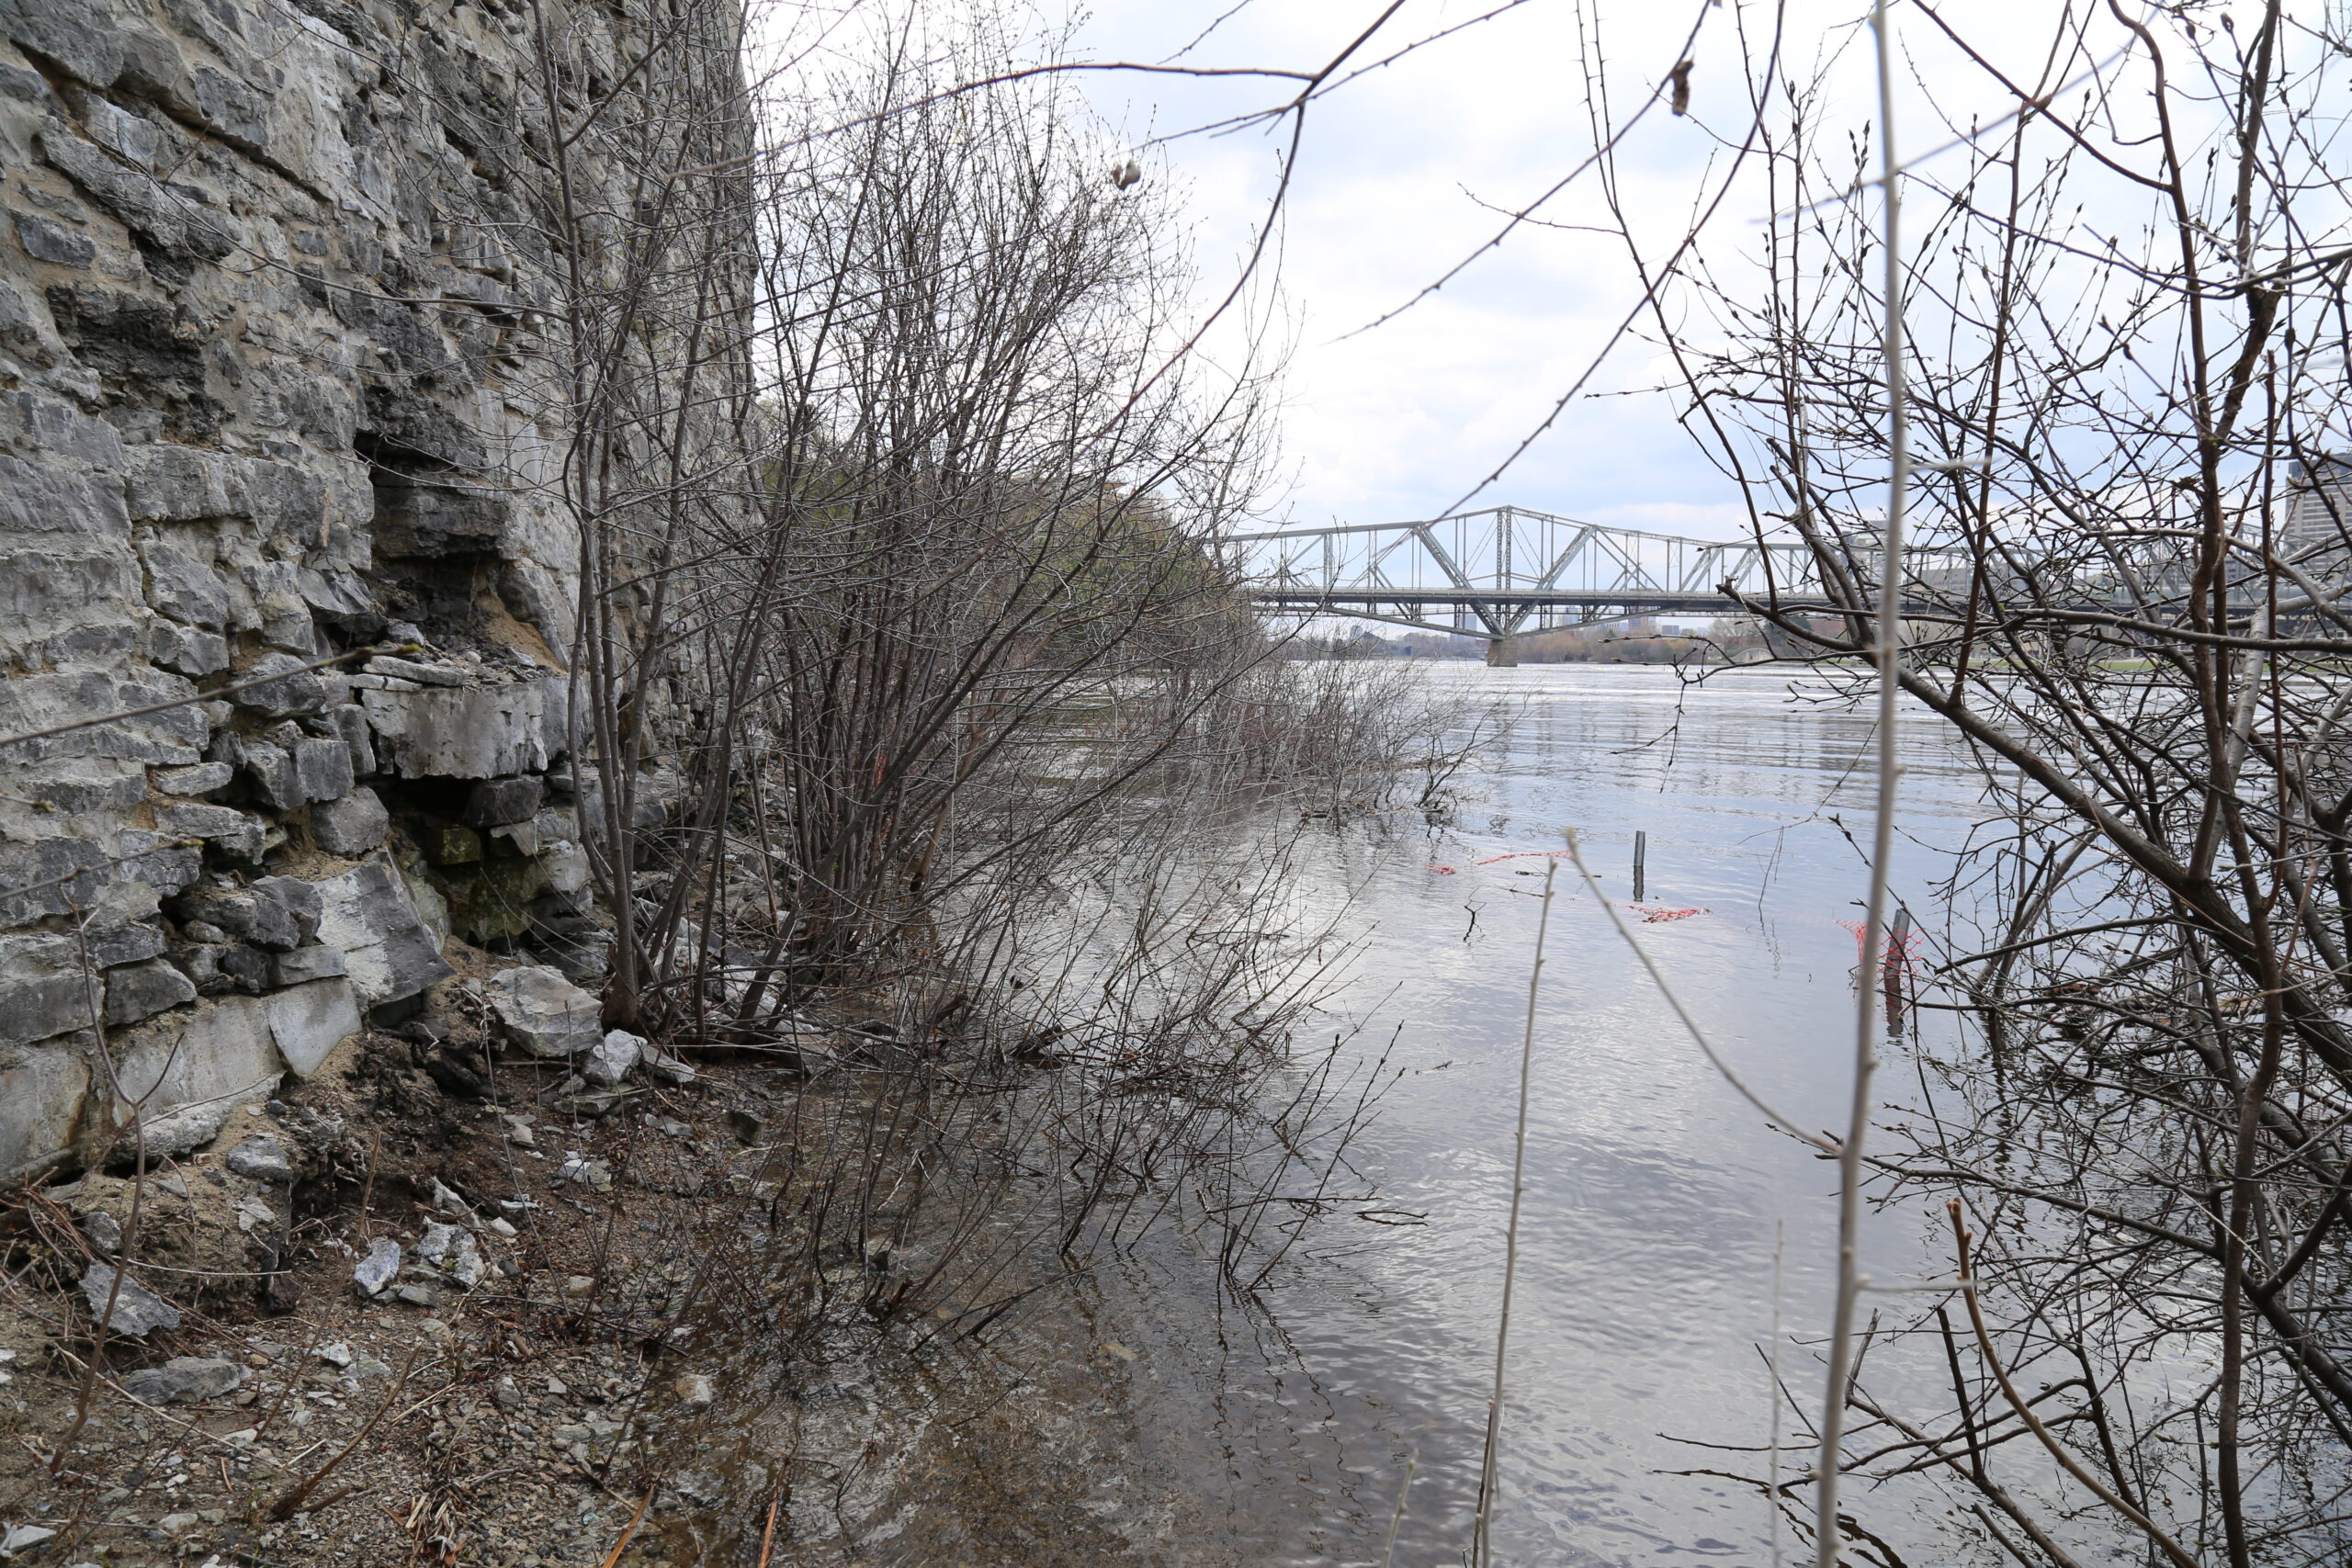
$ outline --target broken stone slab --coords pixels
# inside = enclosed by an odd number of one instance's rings
[[[102,1254],[111,1257],[120,1252],[123,1233],[121,1224],[113,1214],[103,1210],[96,1210],[82,1217],[81,1227],[93,1247]]]
[[[271,1037],[281,1057],[299,1077],[313,1076],[334,1048],[360,1031],[362,1024],[356,998],[347,979],[329,977],[273,993],[265,999]]]
[[[461,687],[477,683],[480,672],[465,665],[437,660],[414,660],[390,655],[378,655],[370,658],[364,667],[367,673],[408,682],[419,686]]]
[[[59,1532],[51,1528],[28,1524],[9,1526],[4,1534],[0,1534],[0,1559],[13,1559],[28,1552],[54,1538]],[[74,1568],[89,1568],[89,1565],[77,1564]]]
[[[609,1190],[614,1183],[608,1162],[571,1153],[568,1155],[559,1169],[558,1179],[588,1187],[596,1191]]]
[[[616,1030],[606,1032],[599,1043],[586,1053],[581,1064],[580,1071],[590,1082],[609,1086],[621,1083],[645,1055],[648,1042],[641,1037],[625,1031]]]
[[[565,746],[563,717],[569,691],[562,677],[550,677],[498,686],[437,687],[404,692],[368,690],[358,694],[376,736],[379,767],[411,778],[431,776],[469,779],[492,779],[542,773]]]
[[[81,1288],[92,1317],[101,1320],[109,1332],[141,1338],[156,1328],[177,1328],[181,1323],[179,1310],[128,1275],[119,1275],[112,1265],[94,1261],[82,1276]]]
[[[500,972],[484,984],[483,994],[511,1038],[531,1055],[561,1058],[596,1048],[605,1039],[599,1001],[555,970],[543,966],[519,966]]]
[[[199,1105],[220,1111],[266,1099],[281,1080],[287,1065],[272,1035],[268,1002],[257,997],[227,996],[201,1000],[192,1008],[175,1010],[121,1031],[113,1043],[118,1067],[116,1077],[128,1100],[146,1105],[150,1118],[184,1107]],[[103,1121],[119,1125],[125,1113],[119,1108]]]
[[[164,1366],[133,1371],[122,1380],[124,1392],[133,1400],[151,1406],[193,1403],[233,1393],[243,1381],[243,1371],[233,1361],[218,1358],[176,1357],[166,1361]]]
[[[388,1237],[375,1239],[367,1256],[354,1268],[353,1280],[361,1295],[371,1299],[380,1295],[398,1275],[402,1252],[398,1243]]]
[[[469,1290],[483,1278],[484,1265],[475,1236],[463,1226],[427,1221],[416,1252],[420,1264]]]
[[[338,1341],[319,1346],[314,1352],[315,1358],[340,1371],[349,1367],[355,1359],[348,1343]]]
[[[233,1173],[254,1180],[283,1185],[293,1183],[297,1174],[293,1162],[282,1145],[274,1137],[264,1135],[244,1140],[230,1151],[225,1159],[226,1166]]]
[[[271,964],[272,982],[277,987],[288,987],[321,979],[343,976],[347,973],[342,950],[324,944],[317,944],[274,956]]]
[[[389,814],[374,790],[356,786],[339,797],[314,804],[310,818],[312,841],[324,852],[353,858],[364,855],[381,845],[390,829]]]
[[[142,1156],[149,1161],[180,1158],[214,1141],[224,1125],[230,1107],[223,1101],[197,1102],[144,1118],[135,1129],[127,1126],[115,1153],[116,1163],[133,1163]]]
[[[649,1074],[661,1081],[676,1086],[691,1085],[698,1077],[696,1069],[679,1056],[655,1049],[648,1049],[644,1058],[644,1065]]]
[[[198,988],[180,970],[160,958],[110,968],[105,976],[105,1020],[110,1025],[120,1026],[134,1023],[197,999]]]
[[[371,862],[315,885],[322,898],[320,940],[343,951],[350,983],[361,1006],[370,1008],[415,996],[455,973],[440,954],[438,942],[424,923],[405,884],[381,862]]]

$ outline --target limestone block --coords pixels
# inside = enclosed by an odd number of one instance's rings
[[[6,401],[21,424],[20,449],[40,454],[45,459],[67,458],[78,465],[119,474],[128,468],[127,450],[119,433],[104,420],[87,416],[71,403],[29,389],[17,392]]]
[[[162,137],[155,125],[139,114],[119,107],[99,95],[73,87],[67,95],[76,115],[91,140],[118,156],[153,173],[162,148]]]
[[[496,856],[531,858],[539,855],[543,844],[534,822],[519,822],[487,829],[485,835],[491,853]]]
[[[483,986],[483,994],[511,1038],[532,1055],[548,1057],[566,1056],[600,1047],[605,1039],[597,998],[568,981],[558,971],[541,966],[519,966],[500,972]]]
[[[192,311],[150,297],[80,282],[49,287],[42,294],[59,333],[85,370],[141,390],[151,398],[191,406],[203,397],[208,375],[204,351],[208,339],[201,321]],[[200,427],[209,424],[200,409],[191,408]]]
[[[235,692],[231,699],[239,705],[276,719],[320,711],[328,706],[335,695],[318,671],[304,671]],[[281,671],[297,671],[305,661],[287,652],[273,652],[259,659],[243,673],[243,680],[265,679]]]
[[[220,214],[209,210],[203,194],[184,184],[164,185],[145,171],[120,164],[99,148],[75,135],[62,120],[51,118],[36,136],[36,145],[45,160],[66,175],[90,197],[169,258],[183,265],[220,260],[235,245]]]
[[[323,898],[318,885],[293,876],[277,875],[255,880],[250,889],[255,896],[276,904],[285,910],[293,922],[301,944],[306,945],[317,940],[323,910]]]
[[[102,969],[159,957],[165,950],[165,937],[159,927],[142,920],[92,928],[85,934],[82,942],[91,963]]]
[[[90,1083],[90,1068],[78,1053],[62,1044],[0,1051],[0,1182],[15,1182],[41,1165],[58,1157],[72,1146]]]
[[[96,844],[77,838],[53,837],[31,842],[0,844],[0,924],[23,925],[45,916],[69,913],[78,906],[85,908],[100,898],[107,858]]]
[[[267,833],[267,824],[258,818],[230,807],[191,803],[165,806],[157,812],[158,826],[167,834],[204,840],[244,859],[257,859]],[[224,768],[226,764],[209,764]]]
[[[193,554],[176,545],[158,540],[144,542],[138,550],[146,572],[145,596],[150,608],[170,619],[217,631],[225,625],[231,606],[210,561],[199,561]]]
[[[53,222],[20,209],[9,209],[17,240],[23,250],[36,260],[75,268],[88,267],[96,254],[96,244],[80,231]]]
[[[302,594],[299,572],[293,565],[285,561],[269,560],[240,566],[239,580],[252,604],[251,621],[272,646],[311,658],[316,656],[317,639],[308,603]]]
[[[365,777],[377,773],[377,764],[366,709],[356,702],[339,705],[329,711],[349,753],[351,769],[355,777]]]
[[[621,1083],[645,1055],[648,1043],[644,1038],[626,1031],[616,1030],[605,1032],[600,1043],[590,1050],[579,1069],[592,1082],[609,1086]]]
[[[111,1027],[135,1023],[197,998],[197,987],[176,968],[159,958],[110,969],[105,976],[105,1019]]]
[[[165,897],[196,883],[202,875],[202,852],[182,846],[176,836],[130,829],[119,835],[116,873],[124,884],[142,885]],[[255,840],[254,853],[259,852],[259,840]]]
[[[194,696],[192,682],[159,672],[134,676],[85,671],[23,676],[0,682],[0,734],[23,733]],[[198,750],[209,737],[209,721],[198,705],[191,704],[79,729],[66,735],[11,745],[5,761],[15,766],[47,758],[100,756],[148,763],[184,765],[201,761]]]
[[[135,1127],[126,1112],[122,1136],[111,1152],[109,1163],[121,1167],[181,1158],[212,1142],[219,1134],[232,1107],[218,1100],[192,1102],[160,1113],[141,1112]]]
[[[76,630],[119,620],[123,607],[138,591],[129,551],[107,547],[58,548],[0,536],[0,624],[13,648],[20,649],[36,641],[57,638]]]
[[[109,6],[99,5],[62,5],[53,0],[0,0],[0,28],[9,38],[52,61],[82,81],[99,86],[110,85],[121,73],[129,57],[125,41]]]
[[[379,862],[371,862],[316,885],[323,901],[319,938],[343,951],[352,987],[362,1006],[372,1007],[413,996],[455,973],[441,956],[436,941],[424,925],[404,883]]]
[[[583,896],[593,885],[593,868],[585,850],[574,841],[557,840],[544,846],[539,861],[551,891],[568,897]]]
[[[218,453],[171,443],[149,443],[130,449],[127,501],[130,516],[145,521],[179,522],[244,515],[247,509],[241,470],[231,458]]]
[[[285,748],[271,743],[247,740],[240,744],[240,771],[263,803],[278,812],[291,810],[304,803],[292,756]]]
[[[350,750],[341,739],[319,739],[299,741],[293,751],[293,767],[299,792],[305,802],[329,802],[349,794],[354,784]]]
[[[438,824],[420,830],[419,837],[424,855],[434,865],[446,867],[478,863],[484,858],[481,838],[470,829],[457,824]]]
[[[122,1381],[123,1392],[138,1403],[151,1406],[198,1403],[234,1392],[243,1381],[243,1370],[227,1359],[175,1357],[160,1367],[143,1369],[128,1373]]]
[[[374,791],[361,786],[339,797],[314,806],[310,816],[312,841],[326,853],[353,857],[363,856],[381,844],[389,829],[389,815]]]
[[[563,683],[558,677],[496,686],[406,691],[366,690],[358,694],[378,739],[378,762],[403,777],[440,776],[468,779],[489,779],[543,772],[561,749]]]
[[[69,936],[49,933],[30,933],[0,937],[0,1044],[20,1044],[90,1027],[90,989],[76,942]]]
[[[181,1326],[182,1317],[176,1307],[135,1280],[107,1264],[93,1262],[85,1272],[80,1284],[92,1318],[100,1320],[110,1333],[141,1338],[156,1329],[174,1329]]]
[[[153,663],[187,676],[214,675],[229,668],[230,653],[226,638],[218,634],[159,619],[149,624],[146,641],[148,660]]]
[[[536,775],[486,780],[472,786],[462,819],[474,827],[490,827],[529,822],[542,805],[545,790],[544,782]]]
[[[337,1045],[362,1029],[356,997],[347,978],[323,978],[278,992],[266,998],[272,1038],[280,1055],[298,1077],[309,1077]]]
[[[23,536],[68,534],[127,539],[130,521],[120,479],[108,476],[78,473],[0,454],[0,532]]]
[[[157,770],[151,777],[151,782],[159,793],[181,796],[197,796],[215,793],[227,787],[232,777],[232,769],[226,762],[209,762],[183,768]]]
[[[442,558],[501,555],[512,504],[505,492],[481,486],[418,483],[388,475],[378,479],[374,532],[377,552],[389,558]]]
[[[241,940],[266,950],[288,951],[304,944],[304,937],[295,913],[282,902],[255,889],[200,886],[186,890],[171,901],[171,913],[183,922],[203,922]]]

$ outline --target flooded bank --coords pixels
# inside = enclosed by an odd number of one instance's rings
[[[1367,1063],[1385,1054],[1396,1078],[1351,1156],[1366,1201],[1330,1208],[1246,1314],[1215,1301],[1206,1271],[1169,1236],[1099,1284],[1104,1315],[1140,1347],[1139,1377],[1194,1449],[1199,1514],[1170,1561],[1352,1564],[1397,1563],[1460,1562],[1475,1503],[1507,1203],[1517,1052],[1544,858],[1573,827],[1612,897],[1630,900],[1634,834],[1646,835],[1644,940],[1725,1056],[1770,1100],[1819,1127],[1838,1120],[1850,1056],[1857,919],[1869,809],[1860,768],[1871,725],[1786,671],[1724,671],[1694,688],[1666,669],[1584,665],[1497,670],[1442,664],[1430,679],[1460,697],[1515,704],[1519,721],[1487,751],[1447,822],[1335,833],[1310,871],[1309,906],[1338,909],[1356,951],[1320,1022]],[[1755,1489],[1690,1470],[1765,1473],[1771,1458],[1678,1442],[1769,1448],[1773,1428],[1765,1354],[1780,1325],[1783,1375],[1809,1404],[1833,1254],[1832,1174],[1804,1148],[1772,1131],[1706,1067],[1588,893],[1562,877],[1538,1021],[1526,1206],[1494,1549],[1500,1562],[1611,1565],[1772,1562],[1771,1521]],[[1894,881],[1924,926],[1939,920],[1924,887],[1976,814],[1977,774],[1925,723],[1905,737],[1905,846]],[[1905,1209],[1873,1222],[1870,1262],[1888,1279],[1937,1271],[1918,1214]]]

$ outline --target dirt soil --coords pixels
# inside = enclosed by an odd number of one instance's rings
[[[0,1555],[60,1565],[542,1564],[1192,1562],[1181,1467],[1150,1461],[1131,1351],[1050,1305],[985,1347],[943,1336],[921,1357],[874,1348],[751,1270],[696,1314],[696,1263],[759,1213],[774,1127],[806,1077],[778,1065],[702,1064],[693,1083],[637,1085],[602,1117],[568,1112],[558,1066],[487,1055],[459,1022],[454,1040],[367,1033],[279,1100],[236,1113],[212,1146],[144,1173],[100,1173],[20,1195],[0,1216]],[[130,1275],[177,1309],[178,1325],[100,1334],[81,1282],[127,1232]],[[404,1272],[371,1300],[354,1284],[355,1265],[387,1240],[401,1246]],[[289,1188],[252,1157],[257,1141],[276,1145],[298,1178]],[[419,1247],[439,1238],[442,1264],[419,1266]]]

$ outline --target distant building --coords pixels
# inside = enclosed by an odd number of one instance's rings
[[[2281,525],[2276,537],[2278,552],[2307,575],[2318,576],[2316,565],[2330,577],[2342,577],[2346,557],[2352,556],[2352,455],[2328,455],[2318,459],[2314,472],[2298,461],[2290,469]]]

